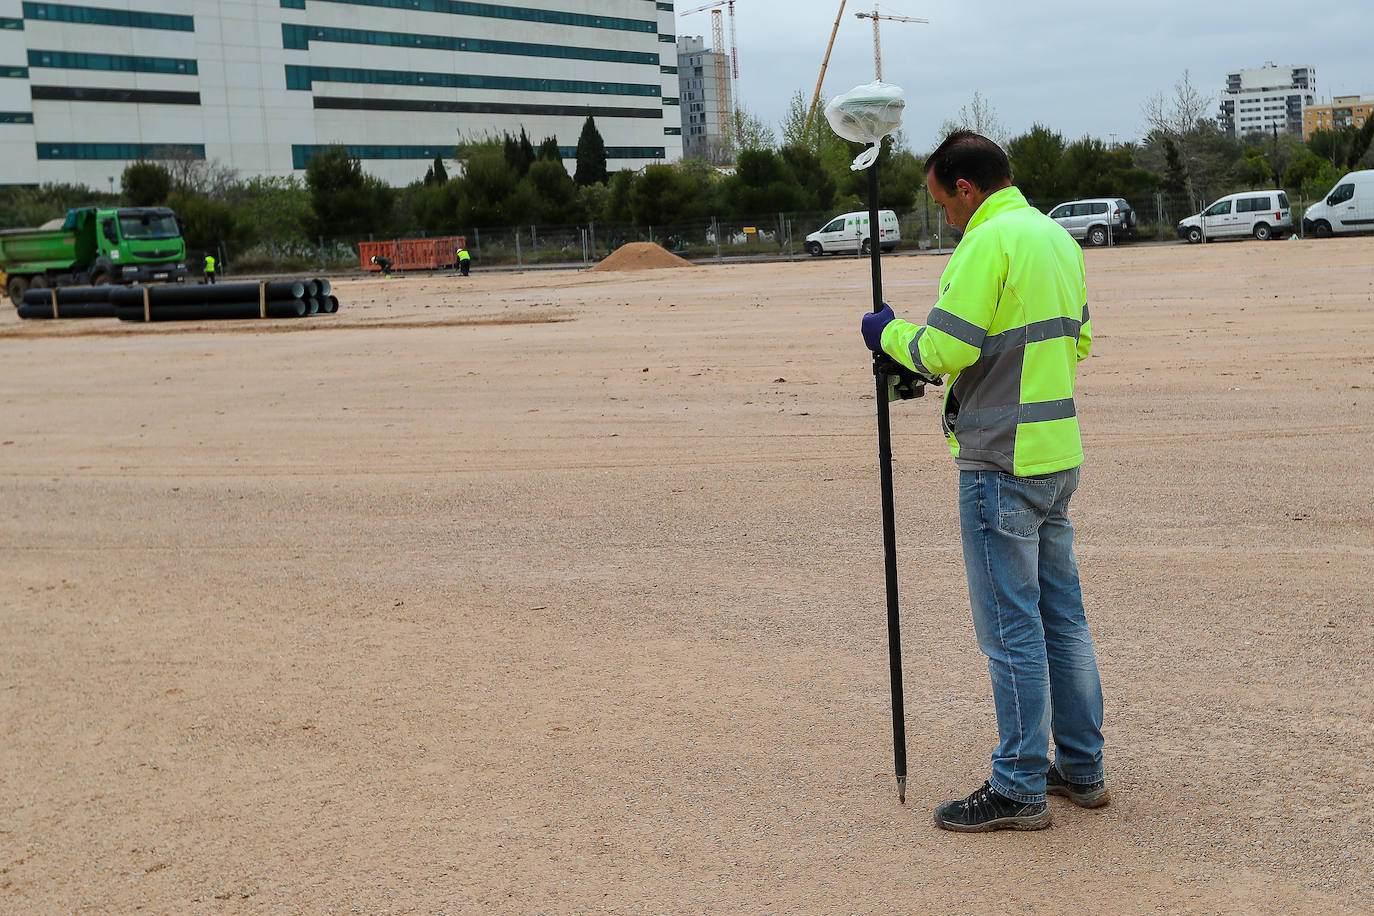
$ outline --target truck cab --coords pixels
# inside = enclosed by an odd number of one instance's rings
[[[74,286],[163,282],[184,282],[188,274],[180,222],[174,212],[166,207],[88,208],[69,209],[60,229],[19,229],[0,232],[0,269],[8,274],[7,291],[16,305],[28,289]]]

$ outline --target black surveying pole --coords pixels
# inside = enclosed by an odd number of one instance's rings
[[[893,732],[894,766],[899,802],[904,805],[907,769],[896,550],[895,523],[889,407],[889,372],[882,354],[874,353],[874,368],[876,391],[878,442],[882,511]],[[876,159],[868,167],[869,238],[873,302],[873,312],[880,312],[883,307],[880,255],[881,247],[881,227],[878,208],[878,164]]]

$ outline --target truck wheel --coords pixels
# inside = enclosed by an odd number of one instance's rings
[[[101,286],[110,285],[111,281],[111,277],[109,273],[103,270],[98,270],[91,275],[90,282],[92,286]]]
[[[864,239],[861,245],[861,254],[865,256],[869,255],[871,252],[871,239]]]
[[[1333,234],[1330,224],[1324,220],[1320,220],[1314,224],[1314,235],[1318,238],[1330,238]]]
[[[812,241],[811,242],[807,242],[805,247],[808,254],[814,257],[820,257],[823,253],[823,247],[820,242]]]
[[[1271,228],[1266,224],[1260,223],[1254,226],[1253,233],[1255,239],[1262,241],[1270,240],[1272,236]]]
[[[1090,245],[1097,247],[1101,247],[1107,245],[1107,231],[1105,227],[1101,226],[1094,226],[1089,228],[1087,235],[1087,239]]]
[[[1201,230],[1199,227],[1190,227],[1187,231],[1187,241],[1192,244],[1197,244],[1202,242],[1203,238]]]
[[[29,289],[44,289],[48,288],[50,284],[45,276],[40,274],[33,276],[29,283]]]
[[[11,276],[8,281],[6,289],[9,296],[13,304],[17,307],[22,303],[23,297],[29,286],[27,280],[21,276]]]

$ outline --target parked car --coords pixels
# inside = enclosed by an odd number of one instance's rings
[[[1136,213],[1126,200],[1118,198],[1101,198],[1071,201],[1059,204],[1050,211],[1048,215],[1066,229],[1072,237],[1093,246],[1102,246],[1108,243],[1110,230],[1112,241],[1137,238],[1137,220]]]
[[[1302,218],[1304,233],[1324,237],[1339,233],[1374,232],[1374,170],[1362,170],[1349,173],[1340,179],[1324,200],[1310,205]]]
[[[806,236],[805,249],[811,256],[819,256],[827,252],[860,252],[867,254],[870,250],[869,212],[865,211],[856,211],[836,216],[820,229]],[[879,243],[882,251],[892,251],[901,240],[899,224],[895,212],[891,210],[879,210]]]
[[[1193,243],[1229,238],[1253,237],[1260,240],[1285,237],[1293,231],[1293,223],[1288,197],[1283,190],[1263,190],[1231,194],[1218,199],[1199,214],[1188,217],[1177,224],[1178,237]]]

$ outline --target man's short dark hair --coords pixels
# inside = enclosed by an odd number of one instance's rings
[[[957,130],[948,135],[926,161],[925,170],[946,191],[953,193],[959,179],[967,180],[980,191],[986,192],[1000,188],[1009,183],[1012,177],[1009,160],[1005,152],[998,144],[984,136],[968,130]]]

